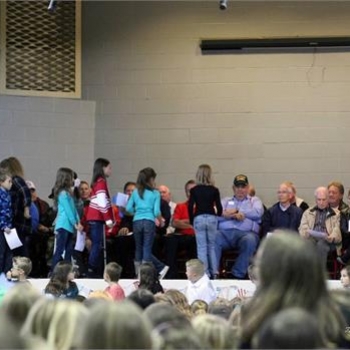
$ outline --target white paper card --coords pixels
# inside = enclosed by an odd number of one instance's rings
[[[327,233],[319,231],[310,230],[310,236],[315,237],[313,238],[323,239],[327,238]]]
[[[74,250],[82,252],[83,250],[84,252],[85,247],[86,233],[83,231],[77,231],[76,243],[75,246]]]
[[[123,193],[118,192],[116,198],[116,204],[117,206],[124,207],[125,208],[127,204],[129,197],[129,196]]]
[[[4,233],[6,241],[10,249],[12,250],[22,246],[23,245],[18,236],[17,232],[15,228],[11,229],[10,233]]]
[[[348,222],[348,232],[350,232],[350,219]]]

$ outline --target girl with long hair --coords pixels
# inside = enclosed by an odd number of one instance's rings
[[[140,266],[139,281],[138,289],[144,289],[148,290],[154,294],[159,293],[164,293],[164,291],[159,281],[158,274],[155,268],[152,263],[145,263]]]
[[[51,271],[53,271],[56,265],[61,259],[63,253],[65,253],[64,260],[70,261],[72,256],[73,248],[73,237],[75,230],[82,230],[82,227],[80,223],[80,219],[75,206],[72,192],[73,180],[73,171],[68,168],[59,168],[57,172],[55,185],[54,188],[54,201],[58,210],[55,224],[56,246],[52,261]]]
[[[31,193],[24,179],[24,173],[22,165],[16,157],[9,157],[0,162],[0,167],[5,169],[11,175],[12,181],[12,185],[10,191],[12,206],[12,227],[16,228],[19,237],[23,245],[20,247],[13,250],[13,254],[16,256],[28,256],[27,245],[27,238],[31,233],[32,229],[30,213],[31,199]]]
[[[160,193],[155,188],[155,183],[156,173],[151,167],[140,170],[137,181],[137,190],[134,190],[126,206],[126,211],[132,215],[134,215],[133,220],[133,230],[136,247],[134,265],[135,263],[135,273],[138,274],[141,263],[152,262],[152,248],[156,229],[155,224],[155,219],[158,218],[159,222],[162,222],[160,207]]]
[[[50,278],[50,280],[44,291],[46,295],[47,294],[51,294],[55,297],[60,297],[60,298],[64,297],[70,299],[76,299],[79,293],[79,290],[76,283],[73,280],[75,276],[72,263],[68,261],[60,261],[55,267]]]
[[[104,224],[109,228],[112,228],[114,224],[114,219],[109,192],[107,185],[107,178],[111,175],[112,171],[110,162],[107,159],[99,158],[95,160],[91,185],[91,189],[90,202],[86,212],[86,219],[89,225],[89,233],[92,242],[88,265],[88,276],[94,278],[103,276],[103,259],[102,254],[103,250],[103,246]]]
[[[217,278],[218,273],[215,269],[216,256],[215,249],[215,244],[217,229],[218,219],[217,217],[222,215],[222,207],[219,190],[214,185],[212,178],[212,170],[210,166],[206,164],[202,164],[198,168],[196,175],[196,186],[190,190],[190,196],[188,204],[190,223],[194,226],[196,242],[197,242],[197,253],[198,259],[202,261],[205,267],[206,272],[209,277]]]

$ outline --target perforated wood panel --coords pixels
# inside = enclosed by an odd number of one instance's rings
[[[1,92],[9,94],[34,95],[66,97],[80,97],[81,71],[81,44],[80,16],[81,10],[80,1],[57,1],[55,11],[48,12],[48,1],[28,1],[9,0],[1,2]]]

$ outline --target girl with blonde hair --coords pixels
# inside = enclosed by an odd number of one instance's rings
[[[88,316],[88,310],[80,303],[72,301],[55,299],[53,300],[43,299],[45,300],[40,300],[34,304],[30,311],[21,331],[21,334],[25,337],[37,336],[45,340],[50,348],[57,350],[68,350],[74,348],[74,347],[79,348],[82,337],[81,325]]]
[[[173,306],[175,307],[183,314],[188,318],[191,319],[193,315],[191,308],[186,297],[183,293],[178,290],[174,289],[170,289],[165,292],[165,294],[168,298]]]
[[[222,207],[219,190],[213,185],[212,170],[210,166],[206,164],[202,164],[198,168],[196,176],[196,186],[190,190],[190,196],[188,206],[190,222],[194,227],[197,246],[197,253],[198,259],[202,261],[205,267],[206,272],[209,277],[216,278],[219,272],[215,270],[216,261],[215,244],[218,220],[217,217],[222,215]]]

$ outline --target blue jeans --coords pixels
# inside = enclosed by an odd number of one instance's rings
[[[154,221],[144,219],[142,220],[138,220],[133,222],[133,231],[135,242],[135,262],[139,263],[146,262],[153,262],[152,255],[152,248],[156,229]]]
[[[202,261],[205,267],[206,272],[209,276],[219,273],[215,266],[216,259],[215,250],[215,243],[217,232],[217,218],[215,215],[203,214],[204,215],[199,215],[194,218],[194,227],[197,246],[197,255],[198,259]]]
[[[232,273],[235,277],[242,278],[246,276],[248,267],[250,262],[250,259],[254,254],[257,248],[259,241],[259,237],[257,233],[251,232],[240,231],[235,229],[229,230],[220,230],[216,238],[216,269],[219,269],[222,252],[223,250],[234,249],[234,248],[239,250],[239,254],[232,269]]]
[[[65,252],[64,259],[65,260],[70,262],[71,260],[73,249],[73,233],[70,232],[62,228],[59,228],[55,236],[56,242],[56,246],[54,254],[52,260],[51,268],[52,272],[57,263],[61,260],[63,252]]]
[[[103,245],[104,225],[104,221],[89,221],[90,235],[92,245],[91,246],[91,250],[89,256],[89,260],[88,262],[89,268],[93,269],[96,272],[100,273],[103,265],[102,257]]]

